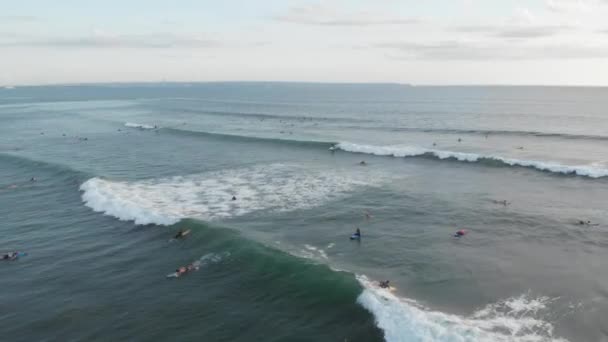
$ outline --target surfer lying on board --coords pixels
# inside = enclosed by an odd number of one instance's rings
[[[10,252],[5,254],[2,256],[2,260],[15,260],[18,256],[18,252],[16,251],[12,252]]]
[[[198,269],[197,267],[192,264],[188,264],[190,265],[179,267],[176,271],[176,273],[179,275],[183,275],[187,273],[195,270]]]
[[[459,238],[462,237],[468,233],[468,231],[464,229],[460,229],[462,230],[458,230],[454,235],[454,237],[455,237]]]
[[[386,281],[381,281],[379,282],[379,286],[382,288],[388,288],[391,286],[389,285],[390,281],[388,280],[384,280]]]
[[[593,226],[597,226],[600,224],[592,224],[592,222],[588,220],[589,221],[584,222],[586,221],[580,220],[579,223],[579,225],[586,225]]]

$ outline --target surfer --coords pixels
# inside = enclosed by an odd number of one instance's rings
[[[600,224],[591,224],[593,223],[589,220],[585,222],[586,221],[580,220],[579,223],[579,225],[597,226]]]
[[[351,239],[360,239],[361,237],[361,233],[359,228],[357,226],[356,231],[356,232],[351,235]]]
[[[511,203],[506,200],[494,200],[492,201],[496,204],[503,204],[501,205],[506,206],[510,204]]]
[[[179,239],[185,237],[189,232],[189,230],[186,230],[180,229],[178,233],[175,235],[174,239]]]
[[[367,164],[365,161],[361,161],[359,164],[363,166],[367,165]]]
[[[464,229],[460,229],[462,230],[458,230],[454,235],[454,237],[455,237],[459,238],[462,237],[468,233],[468,231]]]
[[[379,281],[379,286],[382,288],[388,288],[391,286],[389,285],[390,281],[389,280]]]
[[[35,182],[38,180],[34,177],[31,177],[30,182]]]
[[[365,210],[364,214],[365,213],[366,220],[369,221],[372,217],[372,216],[368,210]]]
[[[10,252],[3,255],[2,258],[4,260],[15,260],[18,256],[18,252],[16,251],[12,252]]]
[[[460,138],[458,138],[458,142],[462,142],[462,139]]]
[[[234,201],[238,200],[237,199],[236,196],[233,196],[231,200]]]

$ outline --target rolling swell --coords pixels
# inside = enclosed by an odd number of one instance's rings
[[[36,160],[13,154],[0,152],[0,165],[10,165],[20,172],[25,174],[22,176],[25,178],[33,177],[38,174],[46,172],[80,181],[91,176],[82,172],[75,170],[64,165],[43,161]]]
[[[212,138],[216,139],[248,143],[251,142],[262,143],[287,144],[293,146],[297,146],[319,148],[323,148],[325,149],[335,144],[331,142],[317,141],[291,140],[287,139],[266,138],[249,136],[229,134],[218,133],[190,130],[173,127],[163,127],[159,130],[180,136],[186,136]]]
[[[200,277],[208,276],[204,281],[206,291],[214,291],[213,295],[222,297],[223,303],[217,310],[220,317],[229,317],[235,310],[245,316],[241,322],[254,322],[248,337],[259,335],[268,341],[292,340],[297,336],[305,340],[366,341],[438,341],[565,341],[553,336],[553,325],[543,319],[552,300],[547,297],[533,297],[522,295],[488,305],[467,316],[461,316],[428,309],[410,299],[401,297],[390,291],[380,288],[365,276],[350,272],[333,270],[327,265],[305,259],[292,254],[289,250],[281,251],[245,237],[238,232],[224,227],[210,225],[196,220],[184,219],[178,225],[190,227],[193,232],[190,239],[196,246],[196,250],[207,257],[211,256],[213,263],[206,263],[200,270]],[[237,340],[242,330],[223,327],[220,333],[225,340]],[[299,331],[314,331],[314,336],[300,336]],[[200,281],[196,274],[189,277],[194,281]],[[278,332],[272,336],[268,336],[268,330]],[[265,328],[258,333],[254,330],[259,326]]]
[[[221,111],[200,110],[187,108],[179,108],[180,112],[203,115],[214,116],[256,119],[261,120],[274,120],[297,121],[312,121],[335,122],[374,122],[373,120],[352,118],[338,117],[311,116],[299,115],[287,115],[273,114],[249,112]],[[177,108],[171,107],[167,108],[164,110],[174,110]]]
[[[217,307],[219,317],[233,317],[235,309],[243,317],[238,321],[250,326],[233,329],[222,327],[218,333],[225,340],[237,340],[244,334],[241,329],[245,328],[249,337],[258,335],[266,341],[284,341],[298,336],[304,340],[367,341],[382,341],[382,332],[374,325],[374,318],[362,307],[357,304],[357,298],[361,292],[361,287],[352,273],[333,271],[325,265],[310,262],[245,238],[236,231],[221,227],[214,227],[199,221],[188,219],[179,223],[191,228],[193,232],[191,239],[202,253],[212,253],[222,259],[213,265],[205,266],[190,279],[213,271],[213,277],[205,279],[206,291],[217,291],[217,296],[222,297],[223,304]],[[300,331],[314,331],[315,336],[299,336]],[[267,334],[272,330],[276,334]]]
[[[510,167],[524,167],[555,174],[583,176],[590,178],[601,178],[608,177],[608,169],[589,165],[568,165],[550,161],[541,161],[510,158],[500,156],[430,149],[414,146],[378,146],[352,143],[346,142],[336,143],[321,141],[313,141],[267,138],[187,130],[179,128],[161,128],[161,130],[177,135],[188,136],[197,136],[232,141],[277,144],[296,146],[307,148],[325,148],[329,146],[330,150],[338,149],[346,152],[370,154],[379,156],[406,157],[423,157],[441,160],[452,160],[462,162],[476,163],[489,166]]]
[[[335,148],[348,152],[407,158],[408,157],[424,157],[441,160],[452,160],[461,162],[478,163],[491,166],[525,167],[556,174],[574,175],[592,178],[597,178],[608,177],[608,169],[584,165],[567,165],[551,162],[506,158],[501,156],[483,155],[472,153],[458,152],[430,149],[413,146],[379,146],[367,145],[344,142],[335,145]]]
[[[420,128],[400,127],[396,128],[392,127],[386,127],[387,130],[399,132],[414,132],[433,133],[456,134],[486,135],[491,136],[523,136],[542,137],[566,139],[579,140],[608,140],[608,136],[561,133],[552,133],[536,131],[524,131],[502,130],[465,129],[452,129],[430,128]]]

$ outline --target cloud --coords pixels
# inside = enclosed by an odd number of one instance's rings
[[[502,38],[537,38],[553,36],[566,31],[574,29],[570,26],[562,25],[542,26],[536,25],[512,25],[498,26],[481,25],[477,26],[464,26],[456,27],[455,30],[459,32],[478,33],[490,36]]]
[[[493,44],[485,42],[469,42],[452,40],[454,41],[443,41],[432,43],[401,42],[377,44],[373,47],[392,50],[391,58],[396,59],[431,60],[523,60],[546,59],[575,59],[608,58],[608,45],[601,46],[579,45],[574,44],[548,45],[541,46],[537,45],[532,46],[523,44],[512,45],[498,44]]]
[[[388,14],[363,11],[348,13],[341,12],[329,7],[318,5],[308,5],[310,6],[292,7],[285,14],[274,17],[274,20],[291,23],[310,25],[333,26],[363,26],[396,25],[408,25],[422,22],[420,18],[406,17],[407,18],[393,16]]]
[[[0,41],[0,46],[41,47],[82,48],[150,48],[154,49],[173,48],[201,48],[214,47],[221,44],[202,35],[177,35],[170,33],[161,33],[134,35],[115,35],[107,34],[99,30],[94,30],[93,34],[85,36],[65,37],[35,37],[13,36],[11,41]]]

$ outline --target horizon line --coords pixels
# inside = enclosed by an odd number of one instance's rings
[[[387,85],[407,87],[552,87],[556,88],[560,87],[583,88],[607,88],[608,84],[604,85],[582,84],[529,84],[473,83],[469,84],[449,83],[442,84],[432,83],[424,83],[416,84],[412,83],[390,82],[373,82],[341,81],[293,81],[261,80],[224,80],[202,81],[168,81],[160,80],[158,81],[119,81],[101,82],[97,81],[44,83],[0,84],[0,88],[7,89],[22,87],[83,86],[99,86],[122,85],[160,85],[164,84],[177,85],[214,84],[235,84],[239,83],[246,84],[296,84],[349,86],[354,85]]]

